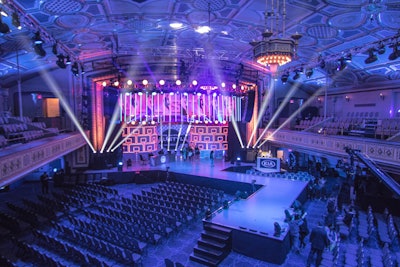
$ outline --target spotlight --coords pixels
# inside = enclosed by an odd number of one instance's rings
[[[70,65],[71,63],[70,57],[71,56],[67,55],[66,60],[66,65]]]
[[[81,75],[84,75],[85,73],[85,71],[83,66],[81,63],[80,67],[81,65]]]
[[[296,80],[300,78],[300,74],[296,69],[295,74],[293,77],[293,80]]]
[[[15,12],[13,13],[12,14],[12,23],[19,31],[22,28],[21,25],[19,17],[17,13]]]
[[[57,44],[55,43],[52,47],[52,52],[54,55],[58,55]]]
[[[347,62],[352,62],[352,55],[353,54],[349,53],[348,54],[347,53],[345,57],[344,55],[344,60]]]
[[[160,85],[165,85],[165,80],[162,80],[162,78],[159,82]]]
[[[43,49],[42,44],[36,44],[35,43],[34,48],[35,53],[41,57],[47,56],[46,55],[46,51]]]
[[[341,71],[345,69],[347,66],[346,62],[344,57],[341,57],[338,62],[338,64],[337,71]]]
[[[10,32],[10,30],[9,26],[5,23],[2,22],[2,18],[0,15],[0,33],[1,33],[5,34]]]
[[[181,85],[181,81],[179,80],[180,79],[176,80],[176,85],[179,86]]]
[[[375,49],[374,48],[370,48],[368,51],[369,56],[366,58],[364,62],[366,63],[364,64],[369,64],[374,62],[377,61],[378,58],[377,58],[376,54],[374,54]]]
[[[75,63],[71,66],[71,72],[72,72],[74,76],[78,76],[79,74],[79,67],[77,62],[73,62]]]
[[[284,84],[286,84],[287,80],[288,82],[289,74],[287,72],[281,76],[281,82]]]
[[[396,60],[400,55],[398,48],[399,43],[395,43],[394,45],[393,43],[393,50],[391,54],[389,55],[388,59],[391,60]]]
[[[311,78],[311,77],[313,74],[313,69],[312,68],[308,68],[308,70],[307,68],[305,74],[307,78]]]
[[[56,57],[58,58],[56,62],[56,63],[60,68],[65,69],[66,67],[66,65],[64,59],[65,59],[64,55],[60,54]]]
[[[35,45],[42,44],[43,42],[42,38],[41,40],[40,32],[38,30],[35,34],[35,37],[34,35],[33,40]]]
[[[378,54],[381,55],[385,53],[386,52],[385,45],[381,42],[378,47]]]
[[[142,83],[144,86],[148,85],[148,80],[144,79],[142,82]]]

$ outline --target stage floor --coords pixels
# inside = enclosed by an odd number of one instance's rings
[[[272,238],[274,233],[274,222],[278,222],[282,228],[288,228],[286,223],[284,223],[285,217],[284,209],[289,209],[292,204],[299,196],[308,184],[304,181],[291,180],[280,178],[259,177],[263,180],[263,187],[262,187],[247,199],[242,199],[233,202],[233,203],[228,209],[224,209],[213,217],[211,221],[216,224],[224,225],[230,228],[237,229],[261,232],[266,233]],[[282,233],[282,237],[276,239],[282,239],[286,235]]]

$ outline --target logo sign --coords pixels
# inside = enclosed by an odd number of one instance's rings
[[[260,163],[260,167],[265,168],[271,169],[275,169],[277,166],[277,164],[276,159],[262,159]]]

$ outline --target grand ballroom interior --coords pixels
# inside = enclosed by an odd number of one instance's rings
[[[162,0],[0,0],[0,266],[281,266],[381,266],[385,267],[400,266],[400,184],[400,0]],[[323,222],[330,242],[323,251],[321,263],[309,256],[311,246],[308,234],[300,248],[293,224],[308,225],[309,233]]]

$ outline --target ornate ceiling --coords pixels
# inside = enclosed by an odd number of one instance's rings
[[[57,56],[52,52],[53,44],[57,45],[57,52],[70,56],[72,62],[77,62],[92,77],[105,77],[116,71],[124,76],[130,76],[137,79],[147,76],[156,79],[162,76],[177,77],[184,74],[188,76],[228,76],[235,80],[246,74],[249,79],[257,79],[266,73],[263,67],[254,62],[251,41],[260,40],[265,28],[265,11],[270,8],[271,0],[112,0],[45,0],[39,1],[27,0],[3,1],[0,5],[10,16],[1,18],[10,28],[12,32],[0,34],[0,84],[3,88],[17,80],[18,69],[23,77],[40,69],[57,69]],[[310,79],[302,74],[298,80],[312,88],[326,84],[326,73],[337,74],[332,83],[331,87],[358,86],[373,82],[400,79],[400,59],[388,60],[393,48],[388,46],[396,43],[400,25],[400,0],[286,0],[286,9],[285,27],[277,27],[276,36],[282,37],[284,33],[289,36],[297,32],[302,34],[297,51],[297,58],[292,62],[279,68],[280,74],[289,71],[289,81],[292,81],[293,71],[300,66],[313,67],[314,71]],[[41,35],[46,56],[39,56],[33,50],[32,39],[38,30]],[[352,53],[352,60],[340,75],[336,73],[337,59],[348,53]],[[378,54],[376,62],[365,64],[369,48],[377,48],[381,40],[385,50]],[[12,23],[12,12],[17,14],[23,27],[20,31]],[[207,34],[196,33],[199,26],[210,26],[211,31]],[[279,6],[271,10],[283,15],[283,0],[281,0]],[[183,23],[180,28],[174,29],[169,25],[174,22]],[[326,60],[326,67],[322,70],[319,63],[321,58]]]

